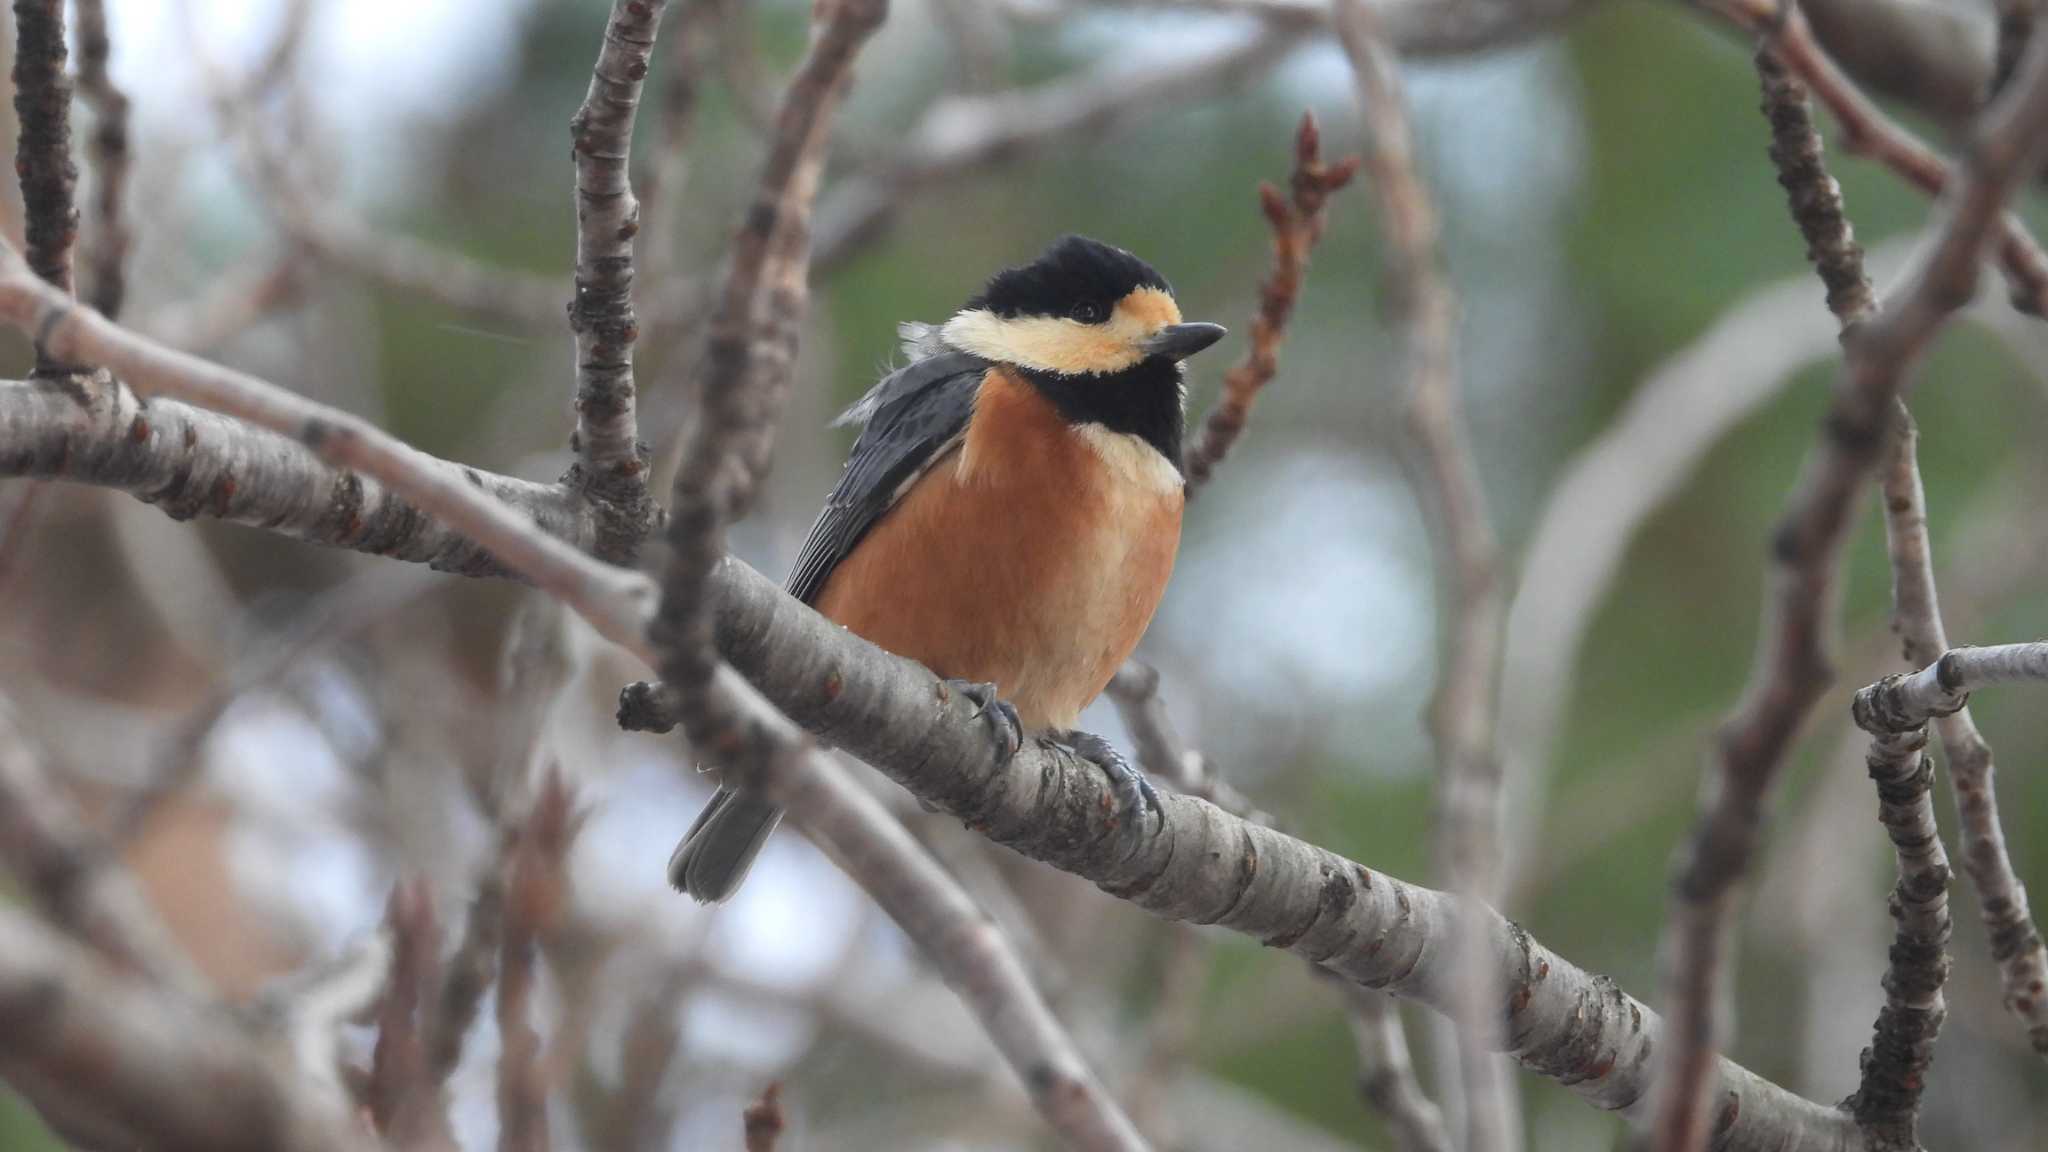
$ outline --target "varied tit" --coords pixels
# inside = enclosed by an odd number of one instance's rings
[[[1074,750],[1112,775],[1131,829],[1157,796],[1106,742],[1073,727],[1134,648],[1158,606],[1175,560],[1183,514],[1184,359],[1216,342],[1226,331],[1216,324],[1184,322],[1165,279],[1134,254],[1085,238],[1067,236],[1030,264],[1002,271],[944,325],[903,325],[907,365],[887,376],[839,419],[864,426],[839,481],[800,551],[786,589],[827,617],[879,646],[922,663],[981,704],[1009,747],[1027,736]],[[721,787],[670,860],[670,882],[701,902],[723,901],[738,887],[781,814],[761,794]]]

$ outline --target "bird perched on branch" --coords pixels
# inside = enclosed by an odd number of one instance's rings
[[[1002,271],[944,325],[904,324],[906,366],[890,374],[839,418],[863,427],[838,484],[802,547],[786,587],[790,593],[859,636],[928,667],[981,706],[1008,752],[1028,737],[1061,746],[1104,768],[1117,786],[1124,828],[1135,829],[1157,795],[1104,739],[1073,729],[1083,708],[1099,695],[1148,627],[1174,566],[1185,499],[1182,459],[1185,395],[1182,361],[1225,334],[1218,324],[1184,322],[1165,279],[1126,250],[1070,235],[1029,264]],[[670,882],[702,902],[723,901],[738,887],[781,814],[763,795],[722,786],[670,859]]]

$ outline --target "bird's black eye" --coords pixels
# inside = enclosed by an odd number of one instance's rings
[[[1094,324],[1103,321],[1107,314],[1106,309],[1100,302],[1089,300],[1074,304],[1069,313],[1072,319],[1085,324]]]

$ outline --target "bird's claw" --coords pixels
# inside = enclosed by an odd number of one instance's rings
[[[976,705],[975,716],[986,720],[992,728],[1003,761],[1007,763],[1022,746],[1023,728],[1017,711],[1010,703],[1000,698],[995,684],[954,679],[943,681],[945,688],[960,695]]]
[[[1102,769],[1111,781],[1116,801],[1116,825],[1121,843],[1128,848],[1143,831],[1147,809],[1163,824],[1166,816],[1158,794],[1144,773],[1130,764],[1109,741],[1098,735],[1076,730],[1049,733],[1047,739],[1054,747],[1070,752]]]

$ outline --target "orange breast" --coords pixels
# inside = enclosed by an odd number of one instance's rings
[[[994,682],[1029,728],[1070,728],[1137,644],[1157,608],[1175,561],[1184,503],[1181,487],[1130,463],[1149,448],[1118,442],[1123,456],[1076,432],[1036,390],[998,369],[984,381],[964,445],[939,461],[836,568],[816,600],[820,612],[874,643],[922,663],[944,677]]]

